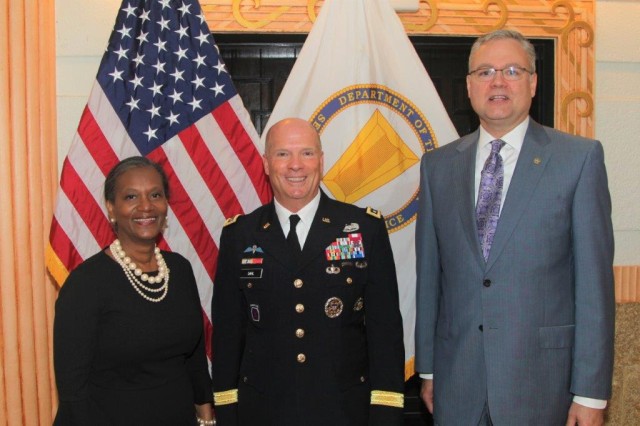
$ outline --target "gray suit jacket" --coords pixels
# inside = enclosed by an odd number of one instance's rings
[[[573,394],[598,399],[609,399],[611,392],[615,303],[612,267],[614,246],[611,219],[611,205],[602,147],[599,142],[569,135],[540,125],[531,119],[504,204],[488,261],[484,262],[475,224],[475,191],[474,176],[478,131],[425,155],[421,164],[420,207],[416,231],[417,269],[416,370],[421,373],[434,373],[434,418],[439,425],[476,425],[486,403],[495,425],[564,425]]]

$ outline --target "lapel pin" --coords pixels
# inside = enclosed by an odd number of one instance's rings
[[[537,157],[535,157],[533,161],[534,164],[536,165],[540,165],[542,161],[541,158]]]
[[[327,223],[331,223],[330,218],[324,217],[322,218],[322,222]]]
[[[268,222],[264,224],[263,227],[264,230],[268,229],[270,227],[270,223]]]

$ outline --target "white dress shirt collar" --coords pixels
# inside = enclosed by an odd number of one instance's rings
[[[518,152],[520,151],[529,125],[530,118],[528,116],[512,130],[499,139],[503,141]],[[496,139],[486,130],[480,125],[479,144],[479,150],[489,144]]]
[[[518,159],[530,121],[528,117],[512,130],[501,138],[499,138],[505,142],[505,146],[501,149],[500,154],[503,160],[504,176],[503,180],[502,197],[500,208],[501,211],[508,192]],[[481,125],[480,127],[478,144],[476,153],[475,176],[475,196],[476,204],[481,178],[481,172],[488,157],[491,151],[491,147],[490,143],[497,138],[488,133]]]
[[[290,211],[283,206],[274,198],[274,207],[280,224],[285,236],[288,235],[290,223],[289,222],[289,216],[293,214],[297,214],[301,219],[296,229],[298,234],[301,245],[303,245],[305,241],[316,213],[319,206],[321,195],[320,191],[318,191],[317,195],[306,205],[296,213]]]

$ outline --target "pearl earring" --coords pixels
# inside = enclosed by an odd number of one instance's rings
[[[116,222],[115,218],[111,218],[109,219],[112,224],[115,224]]]

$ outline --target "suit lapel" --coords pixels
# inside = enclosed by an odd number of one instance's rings
[[[459,206],[459,213],[468,242],[471,249],[476,255],[476,259],[480,264],[484,264],[484,260],[481,247],[477,235],[477,230],[475,210],[475,166],[476,154],[479,136],[479,129],[474,132],[465,136],[457,148],[460,154],[455,164],[453,182],[462,182],[462,184],[454,186],[455,195],[453,199],[462,200]]]
[[[550,151],[545,149],[551,141],[545,132],[542,126],[531,120],[518,158],[515,169],[501,213],[487,264],[486,269],[490,269],[500,255],[523,213],[526,209],[550,158]]]

